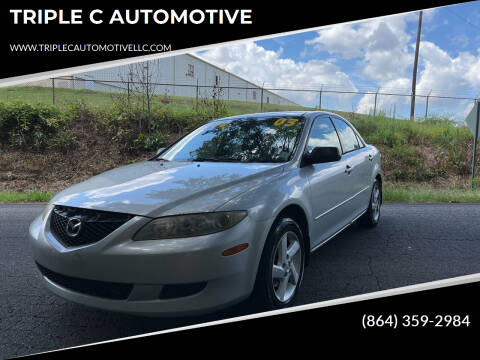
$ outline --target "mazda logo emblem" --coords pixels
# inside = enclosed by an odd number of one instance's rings
[[[82,227],[82,220],[78,217],[70,217],[68,221],[66,227],[66,231],[67,235],[71,237],[75,237],[79,235],[80,232]]]

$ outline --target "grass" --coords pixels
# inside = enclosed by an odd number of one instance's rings
[[[383,199],[387,202],[425,203],[447,203],[451,202],[472,203],[480,203],[480,189],[457,188],[451,189],[436,189],[428,186],[415,184],[404,186],[399,186],[395,184],[386,184],[383,189]],[[4,191],[0,192],[0,203],[44,202],[48,202],[54,194],[53,192],[32,190],[25,192]]]
[[[103,108],[112,104],[121,93],[118,93],[81,89],[55,88],[55,105],[62,107],[74,102],[82,101],[91,106],[99,108]],[[13,86],[0,88],[0,102],[22,101],[33,105],[38,104],[52,105],[53,93],[51,87],[31,86]],[[161,104],[163,108],[178,111],[182,111],[189,110],[195,107],[196,98],[176,96],[168,96],[170,103],[161,103],[165,99],[165,95],[154,95],[152,101],[154,103]],[[231,115],[260,112],[260,103],[256,103],[233,100],[224,100],[227,106]],[[307,107],[270,104],[263,103],[263,111],[312,110]]]
[[[149,157],[157,143],[147,148],[148,143],[137,142],[145,129],[141,103],[139,112],[126,110],[114,101],[117,94],[83,89],[56,88],[56,108],[66,130],[62,133],[58,131],[52,143],[45,137],[37,136],[45,120],[35,113],[44,114],[44,109],[37,110],[11,103],[0,115],[0,125],[10,126],[0,138],[3,142],[0,154],[0,202],[46,201],[51,193],[109,169]],[[386,201],[417,202],[480,202],[480,190],[469,190],[473,143],[472,135],[468,127],[456,127],[450,119],[433,116],[426,120],[420,119],[416,121],[393,119],[380,112],[375,116],[335,111],[350,120],[369,143],[378,147],[382,155],[382,167],[386,183],[384,197]],[[150,137],[158,138],[166,144],[175,140],[191,127],[199,124],[214,115],[210,113],[212,106],[201,104],[195,112],[195,99],[184,97],[169,97],[166,103],[163,94],[154,97],[152,122],[157,132]],[[15,86],[0,89],[0,102],[20,100],[32,104],[51,104],[53,90],[47,87]],[[241,101],[226,101],[221,106],[221,116],[260,111],[260,104]],[[264,104],[263,111],[303,109],[308,108]],[[73,135],[76,155],[82,162],[71,161],[69,139],[66,135]],[[43,149],[34,146],[40,140],[47,144]],[[65,151],[56,147],[58,143],[67,143]],[[21,141],[31,141],[26,145],[16,145]],[[19,117],[23,122],[12,121]],[[26,192],[29,188],[37,191]],[[52,178],[59,180],[52,183]],[[480,173],[479,165],[476,172]]]
[[[480,189],[454,188],[449,188],[441,189],[418,185],[400,186],[393,184],[387,184],[383,190],[383,197],[384,201],[391,202],[424,203],[447,203],[451,202],[472,203],[480,203]]]
[[[48,202],[54,194],[53,192],[40,191],[34,190],[25,192],[5,191],[0,191],[0,203],[12,203],[33,202]]]
[[[52,89],[48,87],[32,86],[12,86],[0,88],[0,101],[5,102],[22,101],[33,105],[40,104],[52,105],[53,94]],[[112,93],[102,92],[85,89],[73,89],[55,88],[55,95],[56,105],[62,106],[68,104],[66,103],[77,101],[81,99],[90,104],[97,107],[102,107],[111,104],[113,100]]]
[[[416,121],[393,119],[381,114],[375,117],[367,115],[343,113],[345,117],[351,121],[367,142],[378,147],[382,155],[382,166],[389,182],[426,182],[435,183],[436,187],[439,182],[448,183],[452,177],[468,177],[471,172],[471,167],[473,144],[473,137],[467,126],[456,127],[453,122],[447,118],[433,117],[426,120],[420,119]],[[458,187],[453,181],[447,187],[454,188]]]
[[[337,112],[350,120],[361,134],[368,138],[368,143],[385,145],[391,148],[412,145],[416,146],[425,144],[427,142],[433,145],[441,146],[449,150],[452,149],[461,150],[458,148],[472,139],[472,135],[469,129],[465,126],[455,127],[453,121],[443,117],[433,116],[426,120],[420,119],[413,121],[390,118],[381,113],[375,117],[369,115],[345,113]]]

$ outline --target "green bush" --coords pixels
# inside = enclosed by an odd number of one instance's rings
[[[52,140],[51,143],[50,147],[59,150],[63,151],[67,151],[67,152],[76,148],[77,146],[77,139],[73,132],[64,130],[60,130]]]
[[[474,179],[473,177],[471,184],[473,189],[480,189],[480,178],[476,177]]]
[[[141,132],[134,141],[135,145],[142,150],[149,151],[155,151],[164,146],[164,139],[160,131],[158,133],[151,135],[145,135]]]
[[[135,142],[135,141],[137,137],[134,131],[130,129],[128,129],[118,128],[117,133],[113,136],[112,140],[118,145],[120,151],[123,152],[136,151]]]
[[[389,180],[396,181],[421,180],[425,180],[425,175],[423,172],[423,162],[421,157],[417,148],[409,145],[399,145],[392,147],[384,147],[383,154],[384,160],[390,164],[392,168],[390,172],[390,176]]]
[[[140,102],[129,102],[119,96],[112,104],[96,107],[80,101],[70,103],[59,108],[47,105],[33,105],[20,102],[0,103],[0,146],[32,151],[48,149],[65,152],[75,149],[96,148],[99,144],[104,143],[115,148],[107,150],[136,156],[141,153],[154,151],[164,146],[197,127],[212,119],[229,115],[229,110],[219,98],[201,99],[196,107],[174,107],[170,104],[153,104],[149,113]],[[465,176],[470,173],[472,146],[472,135],[467,127],[455,127],[452,121],[446,118],[432,117],[424,121],[415,121],[392,119],[380,113],[375,117],[366,115],[340,113],[349,118],[368,143],[378,146],[382,153],[383,166],[388,181],[430,181],[451,176]]]
[[[3,144],[8,144],[12,147],[17,148],[26,148],[40,150],[44,148],[48,145],[48,140],[56,131],[57,118],[59,117],[59,110],[53,106],[43,105],[32,105],[22,102],[14,102],[10,103],[0,103],[0,142]]]

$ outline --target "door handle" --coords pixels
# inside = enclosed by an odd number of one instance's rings
[[[371,161],[373,161],[374,156],[370,153],[369,155],[368,153],[368,159]]]
[[[353,167],[349,165],[346,165],[345,172],[345,173],[350,174],[353,169]]]

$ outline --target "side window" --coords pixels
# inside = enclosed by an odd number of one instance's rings
[[[358,134],[357,132],[356,134],[357,140],[360,147],[360,148],[364,148],[365,146],[364,142],[362,140]]]
[[[308,152],[312,151],[314,147],[338,147],[340,154],[342,151],[338,137],[334,127],[329,117],[325,117],[316,119],[312,127],[309,139],[308,138],[307,148]]]
[[[360,146],[356,135],[352,128],[348,124],[341,120],[337,118],[332,118],[333,121],[340,137],[342,144],[343,148],[343,152],[346,153],[360,148]]]

